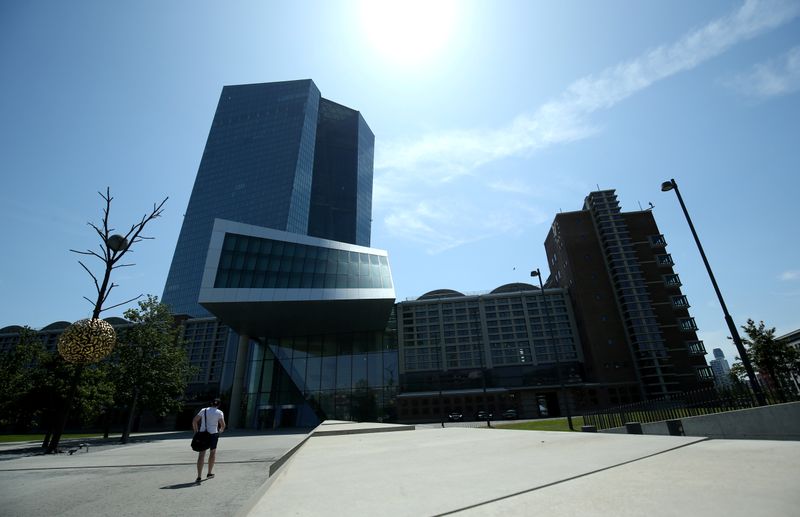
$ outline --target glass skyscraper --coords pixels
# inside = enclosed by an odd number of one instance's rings
[[[323,98],[311,79],[224,87],[216,110],[171,265],[163,297],[174,313],[190,315],[185,324],[191,356],[203,374],[193,381],[221,394],[233,427],[267,428],[282,425],[313,425],[325,418],[376,420],[391,415],[397,387],[397,345],[389,322],[395,295],[386,251],[370,248],[374,136],[359,112]],[[228,340],[218,337],[230,328]]]
[[[222,219],[364,246],[370,245],[372,181],[374,136],[360,113],[323,98],[311,79],[271,83],[227,86],[223,88],[201,161],[169,272],[162,300],[176,313],[197,317],[208,316],[208,311],[198,304],[198,295],[214,218]]]

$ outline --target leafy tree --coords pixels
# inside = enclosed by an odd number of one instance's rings
[[[96,364],[88,365],[84,371],[78,389],[78,400],[73,402],[83,425],[89,425],[98,421],[99,417],[109,408],[113,406],[116,389],[113,379],[113,370],[108,361]]]
[[[148,409],[160,415],[179,410],[182,405],[181,399],[192,371],[180,334],[180,329],[176,324],[167,306],[159,302],[157,297],[151,295],[138,303],[139,307],[127,310],[123,316],[133,324],[129,327],[122,329],[111,362],[118,403],[127,406],[127,423],[124,428],[121,442],[127,443],[133,422],[139,408]]]
[[[735,362],[731,365],[729,375],[735,386],[740,387],[747,384],[748,382],[747,372],[742,362]],[[741,358],[736,357],[737,361]]]
[[[25,432],[29,427],[32,415],[37,409],[28,405],[29,394],[37,387],[37,372],[46,354],[45,349],[36,332],[27,326],[20,329],[19,340],[14,349],[0,358],[0,414],[0,423],[4,426],[13,425],[16,432]]]
[[[786,394],[794,391],[794,386],[791,379],[793,374],[800,374],[800,354],[797,349],[791,346],[785,341],[775,339],[775,328],[767,328],[762,320],[757,326],[752,319],[747,319],[747,325],[741,326],[748,338],[742,340],[747,347],[747,354],[754,366],[763,374],[767,376],[774,387],[778,392],[781,399],[785,399]],[[739,363],[735,363],[734,368],[738,366]]]
[[[29,432],[31,428],[52,425],[55,412],[65,403],[65,395],[75,367],[62,359],[57,352],[47,352],[36,331],[28,327],[23,327],[20,332],[18,343],[14,350],[0,358],[0,411],[3,426],[13,426],[14,432],[21,433]],[[103,367],[92,367],[78,387],[83,396],[77,414],[85,423],[93,421],[96,417],[98,407],[112,400],[113,386],[107,382]]]

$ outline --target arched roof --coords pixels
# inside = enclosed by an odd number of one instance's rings
[[[72,323],[65,321],[58,321],[53,323],[52,323],[41,329],[42,331],[51,330],[57,330],[67,328]]]
[[[535,290],[539,291],[539,288],[531,284],[518,282],[520,283],[511,283],[503,285],[491,291],[491,294],[507,293],[512,292],[526,291]]]
[[[18,333],[22,331],[23,327],[18,325],[10,325],[0,329],[0,333]]]
[[[448,289],[437,289],[424,294],[417,299],[422,300],[448,297],[461,297],[466,296],[462,293],[454,290]]]
[[[125,325],[130,323],[130,322],[120,317],[109,317],[104,319],[104,320],[113,326],[116,325]]]

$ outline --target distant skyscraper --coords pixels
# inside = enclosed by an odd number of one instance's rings
[[[568,288],[584,350],[587,377],[597,383],[602,404],[624,402],[634,397],[656,398],[709,385],[713,375],[706,363],[703,342],[697,339],[695,322],[688,312],[689,302],[680,290],[680,280],[673,270],[672,257],[665,251],[666,240],[659,230],[650,210],[622,213],[614,190],[591,192],[585,201],[583,210],[557,214],[545,243],[551,275],[547,285]]]
[[[223,88],[198,171],[169,272],[162,299],[174,312],[199,317],[208,316],[209,312],[197,303],[209,241],[216,218],[363,246],[370,245],[372,181],[374,135],[358,112],[323,98],[311,79],[273,83],[227,86]]]
[[[713,351],[714,359],[710,361],[710,366],[714,373],[715,377],[715,384],[720,387],[726,387],[732,385],[732,380],[730,377],[730,367],[721,348],[715,348]]]

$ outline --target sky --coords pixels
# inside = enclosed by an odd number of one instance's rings
[[[225,85],[312,78],[324,97],[360,111],[376,136],[372,246],[388,250],[398,300],[412,299],[434,289],[447,288],[467,293],[486,292],[509,282],[531,282],[530,270],[547,267],[543,243],[556,213],[578,210],[591,190],[615,188],[624,212],[650,207],[666,239],[707,349],[722,348],[731,363],[736,355],[714,292],[675,195],[659,191],[662,181],[676,179],[735,323],[763,320],[780,335],[800,328],[800,239],[797,202],[800,178],[800,1],[725,1],[452,1],[402,2],[314,1],[34,2],[10,0],[0,3],[0,314],[0,328],[14,324],[40,328],[55,321],[90,317],[95,286],[69,250],[97,249],[97,237],[87,224],[101,222],[103,202],[97,192],[112,189],[111,225],[123,233],[166,196],[165,214],[150,224],[130,260],[136,265],[115,271],[116,287],[106,307],[146,293],[160,297],[221,88]],[[127,306],[103,313],[119,317]],[[100,261],[86,263],[99,274]]]

